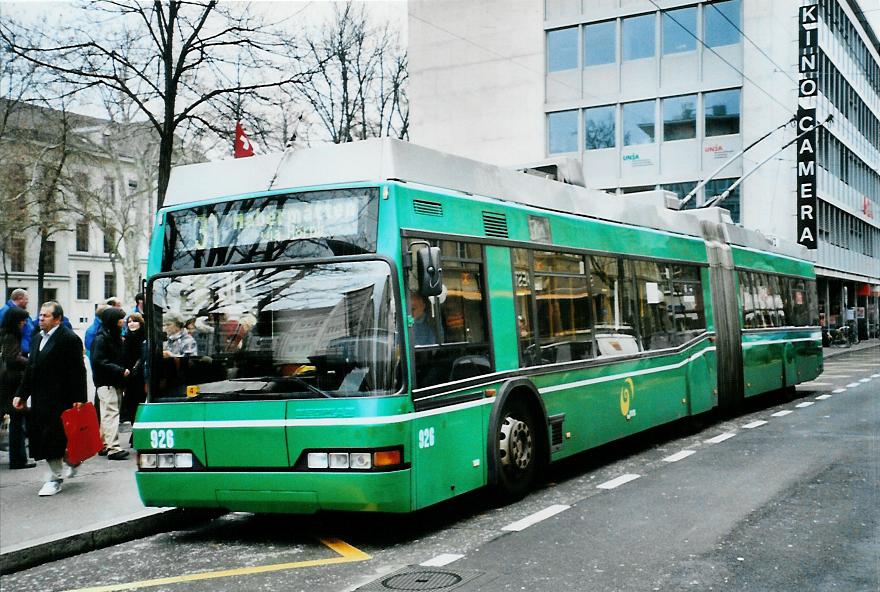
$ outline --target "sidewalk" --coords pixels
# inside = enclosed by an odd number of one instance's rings
[[[172,520],[179,517],[179,511],[144,507],[137,493],[134,474],[136,469],[134,452],[126,461],[112,461],[98,455],[82,464],[75,478],[65,480],[61,493],[51,497],[38,497],[37,493],[46,478],[48,468],[44,461],[38,462],[36,468],[16,470],[8,469],[8,451],[0,451],[0,573],[6,573],[160,531]],[[120,435],[122,441],[127,442],[130,428]]]
[[[868,339],[847,348],[845,347],[823,347],[823,358],[827,359],[834,356],[850,352],[860,351],[866,349],[880,347],[880,339]],[[880,357],[880,351],[878,351],[878,357]]]

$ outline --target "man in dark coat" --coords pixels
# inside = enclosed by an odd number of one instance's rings
[[[76,403],[86,402],[86,373],[83,360],[83,344],[74,332],[62,325],[63,311],[59,303],[50,301],[41,306],[39,316],[40,333],[33,340],[24,377],[13,404],[17,409],[23,409],[28,398],[32,400],[29,420],[31,455],[36,460],[46,459],[50,470],[47,481],[39,491],[40,496],[54,495],[61,490],[63,463],[67,442],[60,415]],[[75,467],[66,466],[64,476],[71,477],[75,474]]]

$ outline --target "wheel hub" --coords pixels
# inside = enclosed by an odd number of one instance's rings
[[[499,437],[500,460],[504,467],[513,467],[519,470],[525,470],[531,462],[533,451],[533,444],[531,431],[526,423],[511,417],[507,417],[501,427]]]

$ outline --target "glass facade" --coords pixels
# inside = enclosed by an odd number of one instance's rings
[[[671,97],[662,99],[663,127],[663,141],[671,141],[685,139],[691,139],[696,137],[696,95],[684,95],[686,96]]]
[[[622,42],[623,60],[633,60],[653,57],[655,53],[655,13],[631,17],[622,20]]]
[[[602,106],[600,107],[595,107],[584,110],[586,150],[609,148],[615,147],[616,143],[615,106]]]
[[[740,88],[703,94],[705,135],[712,136],[738,134],[740,130],[740,101],[741,93]]]
[[[680,9],[667,11],[662,14],[663,27],[662,31],[663,39],[663,54],[665,55],[690,51],[695,51],[697,42],[697,32],[696,28],[697,16],[697,7],[688,7]]]
[[[615,63],[616,59],[616,21],[605,21],[584,26],[584,67],[590,66],[610,64]]]
[[[572,110],[553,113],[548,114],[548,127],[549,143],[548,147],[550,155],[553,154],[577,151],[578,147],[578,115],[577,111]]]
[[[741,42],[741,5],[740,0],[729,0],[724,2],[713,2],[704,4],[704,34],[704,41],[708,47],[716,47],[735,44]]]
[[[578,64],[578,27],[566,28],[547,32],[547,66],[548,72],[554,72],[568,70],[577,68]]]
[[[623,104],[622,109],[622,118],[623,140],[624,146],[647,144],[655,142],[655,100]]]

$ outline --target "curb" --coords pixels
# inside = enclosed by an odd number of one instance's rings
[[[121,522],[114,521],[86,530],[72,531],[56,536],[28,542],[5,550],[0,554],[0,574],[7,574],[23,570],[34,566],[148,536],[172,529],[179,529],[214,518],[225,512],[200,511],[177,508],[157,508],[132,517]]]

